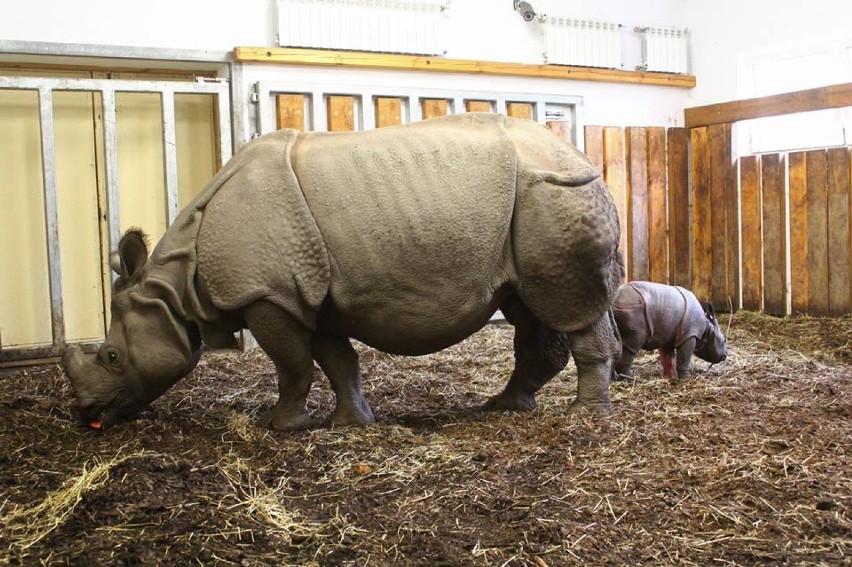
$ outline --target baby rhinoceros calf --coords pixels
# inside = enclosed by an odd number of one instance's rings
[[[613,379],[633,378],[632,363],[639,350],[659,350],[665,377],[674,380],[687,378],[690,373],[692,354],[708,362],[715,363],[725,361],[727,354],[725,339],[711,304],[699,301],[692,292],[681,287],[635,280],[620,287],[612,304],[614,316],[622,341],[622,354],[613,371]],[[675,370],[673,364],[675,355],[677,359]]]

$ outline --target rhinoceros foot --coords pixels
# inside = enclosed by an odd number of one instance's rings
[[[304,408],[279,402],[263,416],[260,421],[261,426],[280,431],[288,431],[308,429],[315,423]]]
[[[329,419],[329,424],[336,427],[345,426],[366,426],[375,423],[375,418],[369,406],[365,402],[360,404],[354,404],[346,408],[339,404]]]
[[[597,403],[582,402],[575,400],[569,407],[568,414],[582,414],[588,412],[595,416],[608,416],[614,414],[614,409],[611,402],[595,402]]]
[[[493,396],[483,404],[482,409],[488,411],[505,411],[528,412],[534,411],[537,407],[537,403],[533,394],[527,394],[511,393],[504,391],[497,395]]]

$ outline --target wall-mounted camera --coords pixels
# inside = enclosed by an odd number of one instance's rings
[[[513,4],[514,10],[518,12],[526,22],[532,21],[536,17],[536,13],[534,9],[530,3],[522,0],[513,0]]]

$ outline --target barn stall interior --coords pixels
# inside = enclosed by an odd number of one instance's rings
[[[852,479],[847,466],[852,443],[852,162],[848,136],[852,103],[852,38],[843,24],[852,13],[846,2],[826,0],[804,11],[762,2],[650,0],[589,7],[581,3],[540,2],[309,0],[157,4],[108,14],[97,1],[79,0],[18,9],[0,23],[0,203],[0,564],[111,564],[486,565],[645,564],[844,564],[852,553]],[[131,421],[100,432],[80,425],[59,356],[72,343],[94,351],[109,331],[113,278],[108,259],[126,228],[142,226],[154,245],[215,172],[252,139],[285,127],[305,131],[364,131],[467,112],[490,112],[538,122],[581,149],[600,170],[618,209],[627,279],[681,285],[714,305],[727,336],[728,359],[713,365],[696,360],[692,378],[669,384],[652,352],[637,357],[634,379],[609,385],[615,413],[606,418],[570,411],[579,378],[572,362],[541,390],[533,413],[486,412],[480,409],[513,372],[513,327],[499,317],[470,338],[441,352],[417,357],[395,356],[355,343],[376,425],[274,433],[257,424],[276,399],[276,367],[245,332],[237,350],[208,349],[194,371]],[[306,406],[318,424],[328,417],[336,396],[318,368]],[[726,7],[743,13],[742,22],[731,22]]]

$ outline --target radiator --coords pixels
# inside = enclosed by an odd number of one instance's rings
[[[608,68],[618,68],[622,67],[621,33],[619,24],[607,22],[582,20],[572,18],[547,16],[543,22],[545,46],[545,59],[548,64],[556,64]]]
[[[666,28],[636,28],[642,37],[643,68],[648,71],[679,73],[685,74],[689,72],[688,37],[688,31],[684,29]]]
[[[447,0],[278,0],[279,45],[286,46],[429,55],[443,55],[445,44],[443,34],[445,21],[442,14]]]

